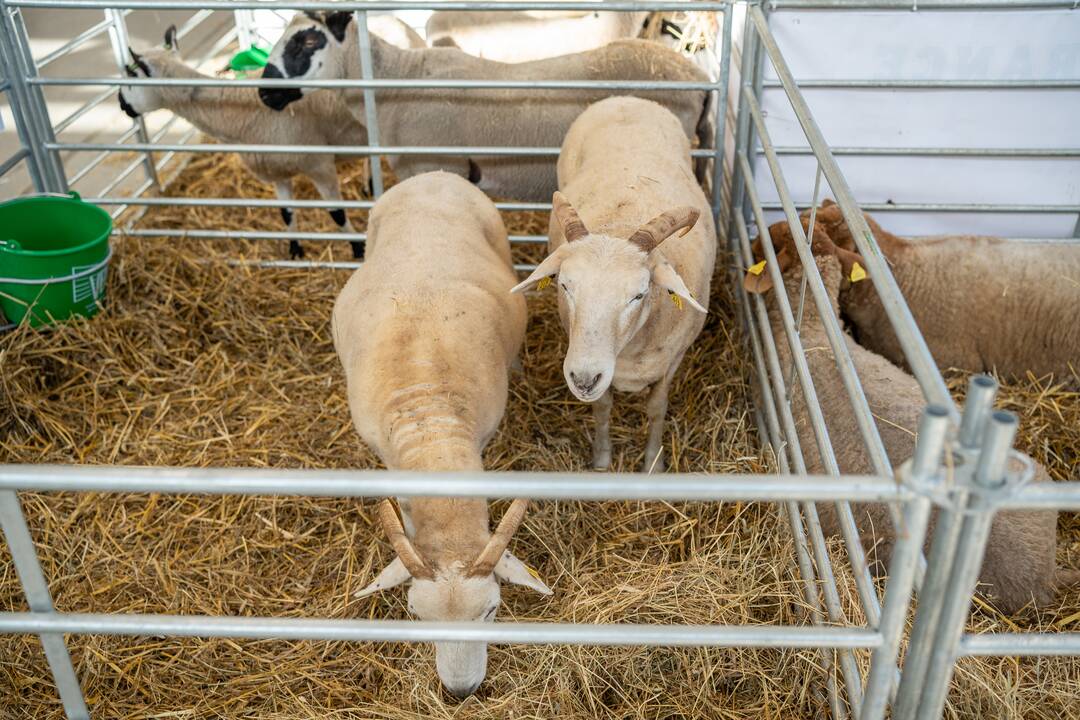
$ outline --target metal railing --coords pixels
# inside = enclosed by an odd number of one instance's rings
[[[960,655],[1080,653],[1080,633],[963,635],[964,625],[990,518],[1000,508],[1080,509],[1080,483],[1030,485],[1004,470],[1015,430],[1015,417],[991,411],[995,385],[983,377],[974,380],[963,412],[956,406],[864,218],[853,194],[833,156],[908,154],[929,157],[980,154],[976,149],[829,148],[800,90],[833,81],[796,82],[768,26],[770,7],[911,9],[911,1],[791,0],[748,8],[739,69],[742,73],[730,207],[722,207],[728,78],[731,71],[733,2],[604,2],[604,11],[687,10],[722,13],[717,82],[688,83],[558,80],[533,83],[474,80],[419,81],[375,77],[364,13],[407,9],[480,10],[597,9],[592,2],[266,2],[252,0],[0,0],[0,59],[23,147],[0,165],[0,174],[25,161],[39,191],[59,191],[86,178],[116,151],[137,154],[91,201],[123,211],[164,206],[280,207],[280,200],[146,197],[175,155],[211,152],[303,152],[366,156],[421,154],[556,157],[558,147],[395,147],[380,145],[375,89],[402,87],[576,89],[710,91],[717,111],[712,147],[694,149],[693,157],[711,160],[713,213],[727,218],[731,273],[756,382],[760,436],[774,449],[777,476],[671,474],[663,476],[556,473],[446,473],[421,476],[395,471],[325,471],[0,465],[0,521],[31,611],[0,613],[0,632],[39,635],[68,718],[89,718],[63,634],[153,634],[190,636],[412,642],[443,640],[517,643],[815,648],[832,717],[878,720],[891,705],[897,718],[940,717],[953,665]],[[524,497],[536,499],[775,502],[789,520],[808,625],[758,626],[579,625],[556,623],[438,623],[410,621],[58,613],[53,605],[16,491],[295,495],[361,497],[411,496]],[[127,16],[136,10],[197,10],[180,32],[188,32],[215,12],[265,9],[350,10],[357,13],[361,65],[358,79],[325,81],[40,77],[37,71],[107,30],[121,66]],[[173,121],[151,136],[138,121],[112,142],[69,142],[56,139],[123,85],[152,85],[343,88],[364,89],[369,146],[202,145],[191,131],[178,142],[162,142]],[[841,208],[927,404],[913,458],[889,457],[814,261],[778,158],[797,154],[813,155],[818,165],[812,205],[818,205],[823,177]],[[818,309],[873,475],[843,475],[799,334],[806,294]],[[789,303],[770,242],[762,243],[782,323],[775,336],[764,297],[745,293],[740,276],[752,264],[751,227],[766,238],[765,211],[781,209],[794,235],[805,272],[799,306]],[[21,17],[23,8],[104,10],[107,17],[35,63]],[[898,534],[883,595],[873,583],[851,503],[886,503]],[[341,241],[365,239],[365,233],[244,232],[232,230],[129,227],[116,232],[135,237]],[[759,103],[765,87],[782,88],[806,137],[806,147],[775,147]],[[817,510],[821,502],[830,503],[840,523],[845,554],[855,586],[854,608],[845,605]],[[107,88],[54,125],[42,90],[53,86]],[[919,10],[1065,8],[1075,1],[922,0]],[[276,267],[354,268],[355,261],[235,260],[231,263]],[[780,202],[761,202],[754,180],[756,158],[764,157]],[[289,200],[290,207],[370,209],[375,201]],[[985,152],[1019,156],[1075,157],[1080,149],[1004,149]],[[914,592],[920,602],[904,666],[897,663]],[[801,437],[791,402],[796,391],[803,399],[812,434]],[[809,477],[803,442],[813,443],[826,475]],[[963,209],[1070,212],[1074,207],[1021,205]],[[501,211],[547,211],[550,203],[497,202]],[[930,557],[921,556],[931,508],[939,515]],[[112,193],[142,167],[142,181],[131,195]],[[235,27],[221,36],[202,60],[211,58],[236,38]],[[96,153],[68,178],[64,160]],[[377,161],[371,164],[375,200],[384,189]],[[515,235],[514,244],[546,243],[546,236]],[[861,674],[858,654],[870,652],[870,674]],[[908,204],[913,209],[960,210],[960,206]],[[947,87],[1006,88],[1006,84],[954,84]],[[782,353],[791,357],[791,373],[784,373]],[[778,79],[764,79],[767,60]]]

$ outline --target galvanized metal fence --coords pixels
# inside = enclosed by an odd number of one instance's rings
[[[116,152],[139,153],[91,202],[123,209],[164,205],[276,207],[279,201],[148,197],[174,154],[232,151],[337,153],[373,157],[395,154],[558,156],[558,147],[381,147],[374,89],[408,87],[490,88],[501,87],[703,90],[714,93],[716,135],[712,147],[696,148],[693,155],[711,160],[713,212],[727,219],[733,281],[751,263],[751,226],[764,234],[766,209],[754,186],[754,162],[760,149],[781,199],[779,204],[797,240],[811,299],[819,308],[874,476],[848,476],[841,474],[799,337],[799,322],[781,291],[776,298],[783,319],[784,338],[774,338],[763,299],[737,288],[741,320],[754,361],[760,433],[773,449],[779,472],[769,476],[579,474],[569,473],[446,473],[423,476],[391,471],[324,471],[0,465],[0,520],[31,610],[0,613],[0,632],[39,635],[68,718],[89,718],[63,634],[157,634],[190,636],[412,642],[452,640],[509,643],[817,648],[832,716],[876,720],[891,706],[896,718],[933,718],[941,715],[953,665],[961,654],[1080,654],[1080,633],[964,635],[964,627],[991,518],[999,508],[1080,509],[1080,483],[1026,485],[1027,476],[1006,470],[1017,422],[1014,415],[992,411],[995,384],[987,377],[974,378],[963,413],[956,407],[838,166],[768,26],[767,8],[752,2],[746,9],[731,205],[723,207],[725,117],[735,2],[612,2],[601,5],[604,11],[689,10],[722,13],[717,81],[705,83],[554,81],[534,83],[452,80],[433,82],[374,77],[364,13],[410,9],[471,10],[598,9],[590,2],[264,2],[241,0],[0,0],[0,87],[9,94],[22,146],[0,171],[25,163],[38,191],[65,192]],[[789,519],[809,622],[808,626],[699,626],[437,623],[406,621],[60,613],[54,607],[16,491],[136,492],[293,495],[361,497],[411,496],[524,497],[536,499],[757,501],[778,503]],[[813,260],[778,159],[785,149],[773,146],[760,106],[766,60],[772,65],[816,159],[815,206],[823,176],[857,239],[869,273],[927,401],[913,458],[889,458]],[[182,9],[196,11],[179,32],[188,33],[215,12],[266,9],[349,10],[357,12],[362,64],[360,80],[171,80],[122,78],[128,14],[140,10]],[[56,138],[124,84],[211,86],[296,86],[364,89],[370,140],[368,147],[210,145],[191,142],[194,130],[175,143],[161,143],[168,127],[152,134],[137,120],[114,143],[64,143]],[[851,507],[851,502],[887,502],[898,534],[883,596],[871,577]],[[105,18],[43,58],[34,59],[21,13],[25,9],[102,9]],[[40,68],[105,31],[117,58],[116,77],[41,77]],[[843,550],[856,585],[858,608],[844,608],[816,508],[820,502],[833,503],[843,530]],[[246,233],[127,227],[117,232],[150,237],[361,240],[363,233]],[[826,476],[809,478],[791,407],[791,392],[802,392]],[[48,86],[105,88],[72,114],[54,123],[42,91]],[[918,4],[920,10],[984,7],[1002,8],[1067,7],[1073,2],[932,0]],[[788,0],[783,7],[911,9],[910,2]],[[374,202],[320,201],[289,201],[293,207],[370,209]],[[897,664],[915,589],[920,599],[903,669]],[[933,507],[940,512],[929,562],[921,556],[928,520]],[[354,262],[263,261],[263,265],[350,268]],[[792,379],[782,373],[776,342],[787,342],[795,365]],[[501,210],[546,210],[548,203],[500,202]],[[236,39],[235,27],[218,39],[205,57],[212,57]],[[64,158],[88,153],[95,155],[70,176]],[[140,169],[144,176],[130,195],[113,193]],[[763,243],[776,286],[783,287],[770,243]],[[863,678],[856,654],[871,651],[869,675]],[[378,162],[372,162],[374,195],[384,190]],[[544,243],[543,236],[516,236],[513,243]],[[863,625],[849,619],[853,610],[866,619]]]

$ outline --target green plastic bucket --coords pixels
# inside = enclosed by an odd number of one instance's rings
[[[111,217],[99,207],[83,202],[75,192],[68,195],[43,195],[19,198],[0,204],[0,308],[10,323],[20,323],[28,313],[30,325],[36,327],[68,319],[73,316],[93,316],[98,312],[104,298],[107,269],[111,253],[109,242],[112,225]]]

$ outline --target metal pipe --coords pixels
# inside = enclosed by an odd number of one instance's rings
[[[958,434],[958,441],[962,447],[970,449],[977,449],[983,437],[986,421],[993,409],[994,400],[999,386],[994,378],[984,373],[970,377]]]
[[[968,612],[976,586],[995,509],[993,501],[984,494],[997,490],[1006,483],[1007,458],[1018,427],[1018,418],[1010,412],[994,411],[987,422],[973,481],[980,492],[974,493],[968,507],[970,512],[963,524],[951,575],[941,612],[937,636],[930,656],[917,714],[917,718],[938,718],[942,714]]]
[[[1014,494],[1002,500],[1001,509],[1023,509],[1032,510],[1037,509],[1074,511],[1080,511],[1080,481],[1070,481],[1066,482],[1040,483],[1029,484],[1020,489]]]
[[[36,66],[39,71],[52,62],[74,50],[111,27],[111,19],[106,19],[97,23],[46,55],[39,60],[36,60]],[[131,11],[124,11],[126,14]]]
[[[32,77],[26,82],[33,86],[103,86],[119,87],[130,86],[177,87],[272,87],[326,89],[390,89],[394,88],[415,89],[539,89],[570,90],[593,89],[620,90],[671,90],[676,91],[715,90],[715,83],[700,81],[595,80],[480,80],[432,78],[394,79],[332,79],[314,80],[251,78],[235,79],[197,78],[142,78],[66,77],[58,78]]]
[[[712,208],[714,225],[718,230],[721,213],[723,177],[726,169],[725,142],[730,64],[733,7],[724,8],[722,19],[720,51],[721,67],[716,89],[716,102],[715,131],[713,142]]]
[[[3,176],[24,159],[29,157],[31,153],[26,147],[20,147],[14,154],[0,164],[0,176]]]
[[[55,124],[54,129],[54,133],[61,133],[81,118],[117,92],[117,88],[108,88],[89,100],[62,120]],[[54,150],[67,149],[65,148],[49,148]],[[111,148],[97,148],[100,149],[113,149]]]
[[[765,17],[757,6],[751,5],[747,11],[762,38],[762,41],[809,143],[815,150],[819,162],[866,263],[868,272],[908,362],[928,401],[949,408],[951,416],[955,419],[959,416],[943,379],[905,301],[871,232],[838,165],[829,152],[828,146],[801,93],[774,39],[769,34]]]
[[[556,11],[568,10],[594,11],[601,7],[596,1],[551,1],[514,0],[477,2],[429,0],[425,1],[361,0],[279,0],[270,5],[262,0],[5,0],[12,7],[104,9],[117,8],[152,10],[235,10],[240,9],[263,10],[270,8],[277,10],[293,9],[299,11],[329,10],[334,11],[356,11],[361,10],[387,12],[402,10],[431,10],[434,4],[439,10],[456,11],[484,10],[489,11],[541,10]],[[626,12],[647,9],[655,11],[690,11],[694,10],[720,12],[736,0],[697,2],[693,0],[664,0],[660,2],[649,2],[620,0],[601,4],[604,11]]]
[[[1071,158],[1080,157],[1080,148],[989,148],[951,147],[913,147],[847,146],[830,146],[833,156],[901,156],[934,157],[945,156],[949,157],[1006,158]],[[813,155],[813,148],[798,146],[775,146],[773,151],[780,155]],[[763,150],[758,149],[758,154],[762,154]]]
[[[130,43],[127,30],[125,14],[122,10],[113,8],[105,11],[107,19],[111,20],[112,24],[110,37],[118,72],[123,73],[128,61],[128,55]],[[146,176],[152,183],[152,187],[160,190],[161,186],[152,155],[150,151],[144,151],[142,157],[142,164],[145,170]],[[144,117],[141,115],[132,119],[132,123],[137,129],[137,133],[140,143],[148,143],[149,136]],[[109,190],[119,184],[119,178],[109,185]],[[102,193],[108,194],[108,189]]]
[[[865,203],[855,206],[864,211],[887,212],[924,212],[1019,213],[1073,214],[1080,211],[1080,204],[1065,204],[1059,205],[1035,204],[954,203],[887,203]],[[767,202],[762,205],[767,210],[780,210],[783,206],[777,202]]]
[[[51,632],[102,635],[163,635],[175,637],[219,637],[294,640],[328,640],[352,642],[483,642],[495,644],[540,644],[618,646],[807,648],[875,648],[881,639],[877,632],[854,628],[823,628],[792,626],[671,625],[467,622],[431,622],[407,620],[373,620],[116,614],[0,612],[0,633]]]
[[[1017,80],[949,79],[927,79],[913,80],[879,79],[804,79],[797,81],[800,89],[874,90],[879,89],[891,90],[900,89],[923,90],[1027,90],[1031,89],[1048,90],[1071,90],[1080,88],[1080,79],[1049,80],[1045,79]],[[764,87],[771,89],[783,87],[778,80],[767,80]]]
[[[367,239],[367,233],[325,232],[250,231],[214,230],[188,230],[145,228],[137,229],[115,229],[112,234],[116,236],[145,237],[170,237],[190,239],[237,239],[254,240],[259,239],[276,240],[331,241],[354,241]],[[538,235],[508,235],[510,244],[546,244],[549,237]]]
[[[1078,6],[1075,0],[776,0],[786,9],[870,9],[903,11],[956,10],[988,9],[994,10],[1051,9],[1055,8],[1074,9]]]
[[[231,198],[136,197],[103,197],[83,198],[87,202],[102,205],[188,206],[193,207],[233,207],[252,208],[256,207],[279,208],[282,202],[277,199]],[[369,209],[374,205],[374,201],[324,200],[305,200],[291,199],[287,202],[291,208],[348,209]],[[495,202],[496,209],[507,211],[542,211],[551,209],[551,203],[507,202]]]
[[[96,167],[109,157],[111,151],[102,151],[79,169],[69,180],[69,185],[73,186],[78,182]],[[132,126],[121,135],[119,139],[123,141],[135,135],[137,131],[136,127]]]
[[[32,612],[22,614],[47,620],[54,617],[52,597],[37,557],[36,550],[31,537],[20,502],[15,492],[3,489],[0,493],[0,529],[3,533],[28,605]],[[89,719],[89,713],[62,633],[51,630],[41,630],[33,633],[38,635],[67,717],[73,719]],[[6,13],[7,9],[0,5],[0,12]]]
[[[928,495],[921,495],[910,501],[904,507],[903,523],[895,528],[896,541],[889,566],[888,580],[878,629],[883,638],[882,644],[872,653],[871,668],[862,706],[861,720],[883,720],[887,708],[890,691],[894,686],[899,649],[907,617],[916,576],[917,560],[920,556],[930,515],[931,503]],[[937,476],[950,424],[948,411],[940,406],[929,405],[920,420],[914,454],[903,482],[915,492],[938,485],[941,481]]]
[[[372,49],[366,11],[359,10],[354,13],[357,30],[362,80],[374,80]],[[369,87],[363,90],[364,109],[369,143],[372,150],[377,150],[380,143],[380,136],[375,94],[374,90]],[[376,200],[383,194],[383,181],[380,154],[371,154],[369,162],[369,166],[373,195]]]
[[[1080,632],[1068,633],[992,633],[977,635],[965,635],[960,642],[959,655],[966,656],[1059,656],[1080,655]]]
[[[745,501],[824,500],[839,499],[860,502],[904,501],[911,495],[891,479],[868,476],[823,477],[798,475],[789,477],[741,475],[666,474],[661,485],[649,474],[629,473],[618,474],[497,471],[419,473],[397,470],[299,470],[236,468],[190,468],[0,464],[0,489],[43,491],[195,493],[217,495],[255,494],[348,497],[502,497],[509,496],[539,499],[624,500],[716,500]]]

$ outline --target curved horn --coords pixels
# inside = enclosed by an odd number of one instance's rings
[[[388,498],[379,505],[378,516],[385,533],[398,556],[414,578],[430,580],[434,578],[434,574],[427,566],[406,535],[393,504]]]
[[[469,572],[469,576],[482,576],[490,574],[508,546],[512,537],[524,519],[529,500],[514,499],[486,546],[474,562]]]
[[[589,232],[582,220],[567,198],[561,192],[556,191],[553,196],[553,213],[562,228],[566,241],[571,242],[588,236]]]
[[[675,232],[685,228],[683,234],[689,231],[697,221],[701,212],[695,208],[687,206],[681,206],[665,212],[657,216],[634,232],[629,240],[645,252],[649,253]]]

